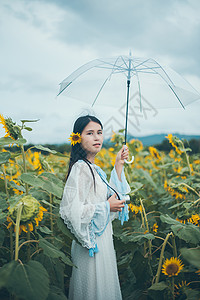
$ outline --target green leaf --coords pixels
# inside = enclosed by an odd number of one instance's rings
[[[62,197],[63,189],[63,184],[61,180],[60,180],[54,175],[53,174],[45,172],[38,176],[37,176],[33,174],[27,173],[22,174],[20,177],[22,181],[32,186],[36,187],[40,187],[46,191],[60,198]]]
[[[27,140],[23,138],[20,138],[14,141],[14,143],[18,145],[22,145],[26,143],[27,141]]]
[[[39,201],[47,205],[55,208],[57,206],[55,206],[49,202],[45,200],[41,200]],[[59,202],[60,204],[60,199]]]
[[[32,131],[32,128],[30,127],[24,127],[24,129],[28,131]]]
[[[0,220],[5,219],[7,216],[7,214],[3,212],[2,211],[0,208]]]
[[[119,133],[123,133],[125,130],[126,129],[122,129],[118,130]]]
[[[41,145],[35,145],[34,148],[44,151],[49,152],[53,154],[56,154],[57,152],[57,151],[49,149],[50,148],[44,147]]]
[[[4,164],[5,163],[9,160],[11,156],[10,152],[1,152],[0,155],[0,164]]]
[[[39,230],[43,233],[48,234],[52,234],[52,232],[48,227],[44,226],[39,226]]]
[[[66,277],[65,269],[66,267],[64,263],[58,258],[52,258],[48,256],[47,256],[43,253],[40,252],[35,258],[35,260],[39,261],[45,268],[47,271],[50,277],[50,288],[52,288],[52,286],[55,286],[62,290],[64,290],[64,277]]]
[[[7,201],[6,200],[6,195],[5,197],[0,194],[0,209],[3,210],[7,209],[8,205],[9,206]]]
[[[67,297],[63,294],[62,290],[57,287],[53,286],[52,288],[51,286],[51,290],[48,296],[47,300],[67,300]]]
[[[172,218],[168,215],[166,214],[167,215],[162,215],[160,216],[160,220],[165,223],[172,225],[172,224],[175,225],[177,224],[178,226],[180,223],[180,222]]]
[[[134,182],[130,184],[131,190],[130,195],[134,195],[137,191],[143,187],[143,184],[139,182]],[[133,191],[132,189],[133,187]]]
[[[179,237],[181,239],[187,242],[188,243],[192,243],[196,245],[197,244],[200,242],[200,232],[199,228],[194,225],[190,224],[186,225],[184,224],[180,224],[180,223],[177,225],[172,225],[171,228],[175,235]]]
[[[74,265],[68,257],[61,251],[52,244],[46,240],[42,238],[40,239],[39,240],[39,246],[44,250],[44,254],[53,258],[61,258],[64,263],[71,266],[75,266]]]
[[[196,247],[198,248],[184,248],[180,249],[180,251],[181,253],[184,258],[185,259],[191,264],[195,266],[196,268],[200,269],[200,247]]]
[[[136,278],[137,289],[138,287],[139,289],[144,287],[146,281],[150,282],[153,276],[151,267],[148,258],[145,258],[139,250],[138,250],[134,253],[132,261],[130,263],[131,270],[132,270]]]
[[[29,122],[36,122],[40,120],[41,119],[37,119],[35,120],[21,120],[22,123]]]
[[[137,169],[137,174],[138,172],[140,177],[144,177],[148,183],[152,185],[156,190],[157,188],[157,187],[149,173],[145,170],[141,169],[139,169],[138,171]]]
[[[3,146],[15,143],[15,142],[12,138],[8,137],[4,137],[0,138],[0,146]]]
[[[0,246],[2,246],[4,242],[5,237],[6,235],[4,230],[2,230],[4,229],[0,227]]]
[[[149,289],[148,287],[148,296],[150,296],[150,299],[154,299],[155,300],[159,299],[166,300],[172,299],[172,295],[170,290],[168,286],[165,282],[161,281],[161,282],[153,284]]]
[[[167,288],[168,288],[168,287],[165,282],[158,282],[160,283],[156,283],[151,286],[148,290],[153,290],[162,291]]]
[[[177,203],[173,205],[170,207],[169,208],[169,209],[173,209],[180,206],[184,203],[184,201],[180,203]]]
[[[18,185],[13,181],[9,181],[8,183],[11,187],[23,192],[25,192],[25,188],[23,186],[19,185]]]
[[[7,283],[8,282],[13,271],[16,265],[16,262],[15,261],[11,261],[10,263],[3,265],[4,266],[0,268],[0,289],[6,287]]]
[[[7,272],[6,275],[10,272],[9,276],[6,281],[6,287],[9,291],[9,292],[14,294],[21,299],[29,300],[33,300],[37,299],[44,300],[46,299],[49,293],[49,276],[46,270],[42,265],[42,264],[36,261],[31,260],[27,264],[23,264],[15,261],[14,263],[12,262],[6,265]],[[11,273],[10,271],[11,268]]]
[[[200,292],[197,290],[192,290],[191,288],[187,287],[184,288],[184,293],[185,293],[187,297],[186,300],[199,300],[200,298]]]
[[[139,233],[132,233],[130,236],[130,232],[124,232],[120,235],[119,239],[120,238],[122,241],[122,242],[126,244],[126,243],[131,242],[139,242],[137,243],[142,244],[147,240],[151,240],[155,239],[155,236],[153,234],[149,233],[144,234],[143,232]],[[126,234],[128,233],[128,235]]]
[[[62,231],[61,232],[72,240],[74,239],[75,240],[80,244],[75,237],[68,228],[67,226],[61,218],[59,218],[61,217],[57,218],[57,224],[58,228]]]
[[[22,138],[16,139],[18,140],[13,140],[12,138],[8,137],[2,137],[4,138],[0,138],[0,146],[3,146],[11,144],[23,145],[24,144],[27,142],[26,139]]]

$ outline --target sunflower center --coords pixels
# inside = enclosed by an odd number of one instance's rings
[[[73,141],[77,141],[81,138],[77,135],[73,135],[72,139]]]
[[[168,275],[172,275],[177,273],[179,269],[178,265],[174,263],[172,263],[166,266],[166,272]]]

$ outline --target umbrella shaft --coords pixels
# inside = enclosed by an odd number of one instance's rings
[[[129,93],[130,85],[130,81],[128,78],[127,83],[127,97],[126,112],[126,116],[125,131],[125,144],[126,146],[127,138],[127,132],[128,118],[128,113],[129,99]]]

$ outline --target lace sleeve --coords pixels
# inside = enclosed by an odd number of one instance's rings
[[[86,163],[78,161],[78,162],[74,164],[72,168],[64,189],[63,196],[60,205],[60,210],[59,210],[61,217],[64,221],[64,222],[81,244],[84,248],[85,247],[89,249],[95,247],[96,243],[95,235],[101,235],[104,231],[109,221],[110,210],[110,206],[107,201],[98,203],[93,203],[89,202],[89,193],[93,193],[95,198],[94,189],[94,183],[92,175],[90,170]]]
[[[60,204],[60,208],[59,212],[64,222],[71,231],[82,245],[84,247],[90,248],[93,247],[93,243],[90,238],[90,233],[91,227],[90,223],[93,217],[96,208],[94,203],[88,203],[88,199],[89,193],[93,191],[94,184],[93,183],[93,178],[89,168],[85,162],[79,162],[79,161],[74,164],[72,168],[69,176],[64,188],[63,196]]]

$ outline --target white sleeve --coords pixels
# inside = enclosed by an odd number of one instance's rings
[[[76,162],[73,166],[64,188],[63,196],[60,205],[60,214],[65,223],[81,244],[84,248],[85,247],[89,249],[94,247],[95,243],[94,236],[94,232],[97,231],[98,233],[103,232],[104,228],[107,224],[108,214],[108,206],[104,202],[95,204],[88,202],[88,198],[90,192],[94,193],[95,198],[94,187],[94,182],[93,177],[88,165],[83,161],[81,162]],[[102,218],[99,218],[101,214]],[[95,228],[95,223],[96,225],[96,231]]]

